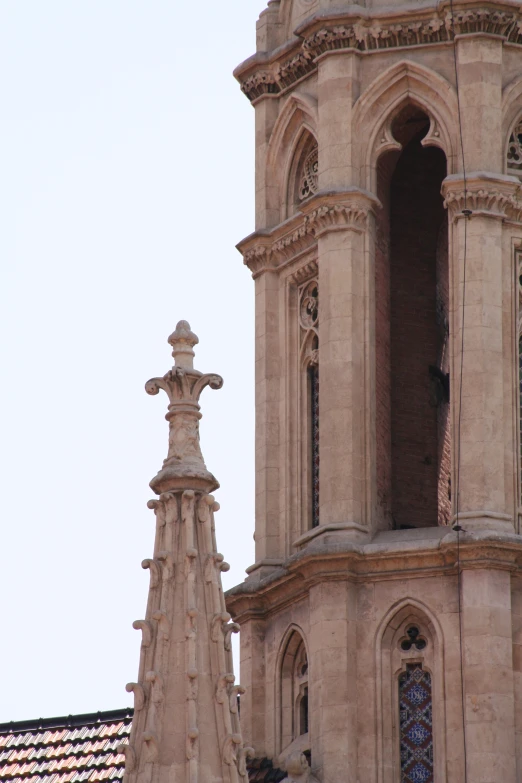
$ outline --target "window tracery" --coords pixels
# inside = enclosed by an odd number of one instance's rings
[[[516,171],[517,173],[522,171],[522,118],[520,118],[511,135],[509,141],[507,159],[508,168]]]
[[[287,205],[286,218],[298,211],[304,201],[318,192],[318,144],[313,134],[308,128],[304,127],[294,150],[292,159],[287,178]]]
[[[316,143],[306,157],[303,163],[298,195],[301,202],[317,192],[318,188],[318,147]]]
[[[319,412],[320,399],[319,364],[319,340],[318,329],[319,307],[318,279],[314,279],[301,286],[299,300],[299,316],[301,335],[301,356],[307,373],[308,393],[307,411],[309,438],[309,453],[310,475],[309,486],[311,527],[317,527],[319,523],[319,429],[320,425]]]
[[[426,607],[411,599],[407,599],[385,616],[376,639],[379,664],[377,709],[378,729],[381,740],[378,746],[378,765],[383,774],[382,780],[400,783],[431,783],[435,780],[443,780],[446,767],[446,748],[444,740],[446,729],[443,634],[436,620]]]

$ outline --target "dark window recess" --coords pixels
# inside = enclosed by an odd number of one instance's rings
[[[319,369],[317,364],[309,368],[310,400],[311,432],[311,490],[312,512],[312,527],[317,527],[319,524]]]
[[[302,735],[308,733],[309,729],[308,704],[308,688],[305,688],[299,704],[300,722],[300,734]]]

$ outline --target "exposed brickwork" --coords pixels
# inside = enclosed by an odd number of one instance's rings
[[[439,149],[422,147],[418,136],[406,146],[398,162],[391,182],[390,207],[391,406],[392,460],[392,513],[395,526],[432,526],[438,523],[438,409],[433,403],[433,385],[429,372],[430,365],[437,366],[441,352],[441,335],[437,322],[436,304],[437,278],[436,252],[439,232],[444,215],[440,186],[445,174],[445,157]]]

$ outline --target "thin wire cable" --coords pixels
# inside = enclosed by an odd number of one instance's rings
[[[463,133],[456,41],[454,6],[453,0],[450,0],[451,26],[455,79],[457,98],[459,132],[464,186],[464,230],[462,304],[461,334],[460,375],[457,430],[456,501],[456,523],[454,527],[457,534],[457,572],[460,662],[462,714],[463,741],[464,753],[464,781],[467,783],[467,744],[465,714],[464,661],[463,646],[462,619],[462,577],[460,555],[460,534],[462,530],[459,519],[461,460],[461,427],[464,349],[465,303],[467,248],[467,226],[470,213],[467,206],[467,179]]]

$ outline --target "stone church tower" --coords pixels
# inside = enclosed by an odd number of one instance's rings
[[[522,584],[520,391],[519,386],[522,272],[522,8],[516,0],[359,0],[270,0],[257,25],[257,51],[235,73],[256,114],[256,231],[238,245],[256,287],[256,559],[243,583],[228,593],[227,608],[241,628],[241,721],[245,742],[297,780],[312,775],[324,783],[514,783],[522,780]]]

